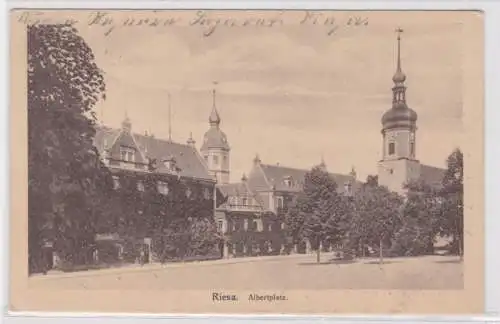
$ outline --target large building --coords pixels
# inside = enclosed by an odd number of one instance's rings
[[[131,121],[126,116],[121,128],[117,129],[106,127],[99,127],[94,140],[94,144],[106,164],[113,175],[113,190],[118,191],[133,188],[137,193],[154,192],[150,197],[157,197],[158,203],[162,203],[162,198],[174,194],[170,184],[180,180],[185,186],[185,194],[189,201],[201,200],[207,210],[213,215],[215,208],[218,203],[217,197],[222,198],[221,193],[217,194],[216,181],[205,162],[196,149],[194,140],[190,137],[187,144],[176,143],[169,140],[160,139],[150,134],[133,133]],[[146,263],[154,260],[155,256],[152,250],[152,233],[154,229],[144,225],[148,223],[145,217],[152,217],[151,212],[136,210],[145,219],[134,227],[134,238],[146,253]],[[103,240],[108,237],[118,245],[118,255],[123,255],[123,248],[116,239],[116,235],[101,235],[98,239]],[[135,183],[129,183],[131,178]]]
[[[225,238],[226,244],[223,254],[225,257],[236,256],[269,255],[303,251],[310,249],[307,242],[289,242],[285,230],[285,216],[292,202],[302,192],[306,174],[310,170],[287,167],[280,165],[263,164],[258,154],[254,159],[252,168],[248,176],[243,175],[241,182],[237,183],[219,185],[220,190],[226,198],[224,203],[216,209],[216,221]],[[357,181],[354,168],[349,175],[329,173],[337,183],[339,193],[347,196],[352,195],[356,188],[360,186],[361,182]],[[323,161],[319,165],[327,170]]]
[[[382,157],[378,164],[378,179],[379,185],[385,186],[392,191],[400,193],[404,193],[404,185],[413,181],[422,181],[431,185],[439,185],[445,170],[423,164],[417,159],[417,140],[416,136],[417,128],[417,121],[418,117],[416,112],[408,106],[406,98],[406,88],[405,84],[406,76],[402,70],[401,59],[401,40],[400,33],[403,31],[399,28],[397,40],[397,64],[396,71],[392,79],[394,83],[392,90],[392,107],[382,115],[382,140],[383,144]]]
[[[115,174],[115,187],[119,188],[120,174],[131,172],[147,174],[153,172],[166,177],[181,177],[189,183],[200,185],[205,191],[205,199],[214,201],[211,206],[218,228],[224,239],[221,254],[225,257],[288,253],[292,250],[308,250],[307,242],[288,242],[285,233],[284,218],[292,201],[303,189],[305,175],[310,170],[263,163],[258,155],[253,159],[253,166],[247,176],[243,175],[240,182],[230,184],[230,148],[226,134],[221,129],[221,119],[216,104],[216,93],[213,89],[213,100],[211,112],[208,119],[209,128],[204,135],[199,154],[191,135],[186,144],[180,144],[167,140],[158,139],[151,135],[133,133],[131,122],[126,117],[121,129],[100,128],[97,133],[95,143],[105,162]],[[393,77],[392,106],[382,117],[382,140],[383,144],[382,157],[378,164],[378,183],[395,192],[404,193],[404,185],[410,181],[419,180],[432,185],[439,185],[444,173],[443,169],[422,164],[417,158],[416,149],[417,113],[408,106],[406,98],[406,76],[403,72],[401,60],[401,37],[398,33],[397,46],[396,72]],[[349,174],[329,173],[337,183],[339,193],[350,196],[362,185],[353,168]],[[166,181],[158,181],[157,190],[168,195],[168,190],[165,186]],[[318,164],[327,171],[327,167],[323,160]],[[154,171],[150,167],[154,163]]]

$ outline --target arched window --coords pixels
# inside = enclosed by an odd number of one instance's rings
[[[394,142],[390,142],[388,146],[388,154],[390,155],[394,155],[395,153],[395,144]]]

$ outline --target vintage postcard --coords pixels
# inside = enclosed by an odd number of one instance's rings
[[[189,10],[39,11],[19,10],[11,12],[11,282],[10,311],[231,314],[471,314],[484,312],[483,105],[483,18],[481,12],[465,11],[301,11]]]

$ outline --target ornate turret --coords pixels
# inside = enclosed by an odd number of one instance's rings
[[[216,178],[219,183],[229,183],[229,153],[230,149],[226,135],[220,128],[221,119],[216,107],[216,90],[213,88],[212,95],[212,100],[213,104],[211,113],[209,117],[209,130],[204,135],[203,142],[200,150],[203,155],[208,167],[210,173]]]
[[[403,127],[416,128],[417,115],[416,112],[407,106],[406,97],[406,87],[404,83],[406,79],[406,76],[402,70],[401,59],[401,37],[402,29],[398,28],[397,31],[398,34],[397,39],[397,64],[396,71],[392,78],[394,85],[392,89],[393,95],[392,104],[392,108],[385,113],[382,118],[383,132],[389,129]]]

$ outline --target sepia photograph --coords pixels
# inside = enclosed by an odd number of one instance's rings
[[[237,10],[52,11],[12,11],[12,170],[11,308],[18,310],[195,313],[395,313],[472,313],[483,309],[483,201],[482,14],[476,12],[251,11]]]

